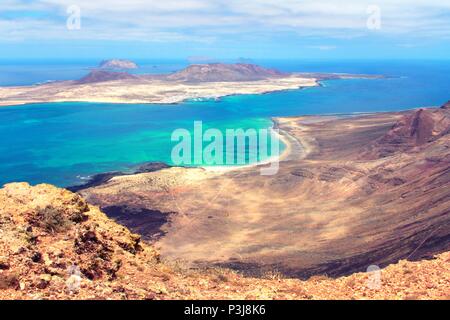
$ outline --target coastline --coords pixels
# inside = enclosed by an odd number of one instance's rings
[[[88,188],[100,186],[115,177],[122,176],[136,175],[137,174],[154,172],[172,167],[162,162],[148,162],[138,166],[136,169],[130,172],[117,171],[105,172],[96,174],[89,176],[86,182],[78,185],[68,186],[64,188],[73,192],[77,192]]]
[[[379,75],[324,73],[294,73],[281,77],[271,77],[259,80],[225,81],[193,82],[140,78],[134,79],[112,80],[88,83],[80,83],[74,80],[54,81],[23,86],[0,86],[0,107],[20,106],[24,105],[46,103],[98,103],[121,104],[148,104],[175,105],[186,101],[198,99],[218,99],[229,96],[259,94],[265,94],[290,90],[296,90],[311,87],[323,86],[320,81],[346,79],[378,79],[386,77]]]
[[[128,176],[172,168],[195,169],[200,169],[206,172],[219,174],[259,167],[271,164],[275,162],[279,162],[304,159],[313,149],[307,139],[300,141],[286,130],[281,128],[284,123],[284,125],[291,119],[298,119],[300,116],[290,116],[286,117],[272,117],[273,126],[270,129],[278,129],[279,133],[272,131],[285,146],[284,150],[277,156],[272,156],[264,160],[249,164],[240,165],[198,166],[173,166],[166,163],[158,161],[144,162],[135,166],[129,171],[109,171],[97,173],[87,176],[86,180],[82,181],[78,184],[63,186],[67,189],[76,192],[85,189],[99,186],[118,176]],[[375,112],[357,112],[341,114],[339,113],[310,115],[299,118],[306,118],[301,121],[305,124],[310,124],[314,122],[329,120],[335,120],[339,118],[350,117],[355,117],[375,115],[379,115],[387,113],[402,113],[417,109],[419,108],[401,110],[396,112],[383,111]],[[424,107],[427,108],[435,108],[433,107]]]
[[[130,176],[143,173],[155,172],[161,170],[173,168],[192,169],[200,169],[209,173],[221,174],[264,166],[277,162],[305,159],[311,153],[313,149],[305,139],[301,141],[291,134],[286,130],[281,128],[284,125],[291,119],[298,119],[300,116],[292,116],[288,117],[272,117],[271,120],[273,124],[271,128],[272,133],[282,142],[285,147],[279,156],[272,156],[264,160],[249,164],[240,165],[196,166],[173,166],[163,162],[146,162],[136,166],[136,169],[129,171],[131,172],[117,171],[101,172],[88,177],[87,181],[78,185],[64,187],[70,191],[77,192],[88,188],[101,186],[113,178],[121,176]],[[335,120],[339,118],[350,117],[366,116],[387,113],[392,113],[387,111],[381,111],[379,112],[356,112],[348,114],[322,114],[305,116],[304,124],[309,124],[329,120]],[[398,112],[405,112],[412,109],[407,109]]]
[[[234,165],[227,166],[223,165],[219,166],[205,166],[193,167],[196,168],[201,168],[208,172],[223,173],[235,171],[263,166],[279,162],[290,160],[290,158],[295,156],[297,159],[301,159],[307,156],[308,152],[298,140],[287,132],[279,127],[279,122],[278,118],[272,118],[273,126],[269,129],[271,129],[271,134],[281,141],[283,143],[284,147],[283,151],[278,155],[271,156],[264,160],[249,164],[232,166]],[[294,143],[298,145],[297,147],[294,147]]]
[[[298,140],[287,132],[277,127],[279,126],[276,118],[272,119],[274,125],[271,129],[273,134],[283,143],[285,148],[280,155],[272,156],[265,160],[250,164],[231,166],[172,166],[162,162],[148,162],[140,165],[134,170],[130,172],[116,171],[99,173],[90,176],[86,182],[78,185],[64,187],[70,191],[77,192],[88,188],[101,186],[116,177],[123,176],[130,176],[143,173],[155,172],[161,170],[173,168],[194,169],[201,169],[206,172],[221,174],[236,171],[268,165],[277,162],[287,161],[294,155],[300,158],[306,157],[308,153],[303,148],[300,152],[292,150],[299,150],[293,147],[294,139],[296,143],[301,144]],[[278,129],[278,134],[274,129]]]
[[[266,268],[275,269],[286,276],[304,278],[325,273],[332,277],[345,275],[365,270],[366,266],[374,263],[383,267],[411,255],[411,248],[417,248],[430,233],[429,223],[446,223],[447,218],[440,208],[445,208],[445,201],[425,211],[415,205],[417,198],[421,201],[432,198],[446,199],[445,181],[437,179],[446,168],[446,161],[428,160],[430,154],[445,158],[449,150],[441,148],[446,142],[446,136],[415,149],[414,157],[407,157],[404,152],[395,152],[389,157],[380,156],[373,160],[374,151],[384,152],[386,145],[380,145],[379,137],[387,134],[396,123],[405,123],[403,119],[411,119],[419,111],[410,110],[402,112],[380,113],[347,117],[325,116],[282,117],[274,119],[274,125],[282,128],[281,136],[287,142],[279,172],[273,177],[262,176],[257,168],[260,164],[213,172],[197,168],[172,168],[152,173],[118,177],[97,187],[82,190],[80,194],[97,206],[108,208],[120,204],[124,215],[141,210],[155,210],[170,213],[170,222],[161,228],[166,234],[156,242],[164,261],[184,261],[194,267],[215,266],[235,269],[248,275],[263,275]],[[447,249],[448,233],[444,230],[434,232],[428,246],[414,252],[414,260]],[[400,227],[409,226],[405,233],[391,233],[391,224],[398,223],[399,215],[401,219]],[[431,109],[426,112],[438,121],[440,115],[446,112],[439,109]],[[430,183],[434,186],[425,193],[414,192]],[[306,158],[294,157],[297,150],[307,153]],[[382,233],[381,237],[373,239],[373,230]],[[136,214],[132,222],[136,224],[142,221]],[[242,174],[229,174],[234,170],[242,170]],[[301,149],[297,149],[296,141],[301,143]],[[375,176],[374,168],[381,168]],[[362,236],[348,238],[355,233]],[[374,202],[383,209],[374,208]],[[420,220],[414,220],[420,211]],[[423,171],[424,160],[428,167]]]

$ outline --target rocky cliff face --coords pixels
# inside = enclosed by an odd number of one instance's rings
[[[116,279],[119,272],[135,259],[138,253],[150,260],[159,258],[150,247],[143,248],[140,244],[140,237],[111,221],[95,207],[90,206],[79,196],[71,192],[48,185],[31,186],[25,183],[7,184],[0,192],[0,230],[2,235],[0,240],[1,260],[0,289],[19,290],[23,293],[48,289],[47,293],[55,295],[80,291],[81,279],[108,281]]]
[[[408,151],[434,141],[450,133],[450,113],[448,107],[448,103],[439,109],[420,109],[410,114],[406,115],[401,119],[383,136],[377,140],[367,148],[365,155],[370,158],[380,158],[392,155],[396,153]]]

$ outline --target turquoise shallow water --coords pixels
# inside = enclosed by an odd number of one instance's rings
[[[171,149],[176,144],[170,141],[172,130],[179,128],[193,129],[193,121],[203,121],[205,128],[217,128],[223,131],[228,128],[259,129],[271,126],[270,117],[309,114],[368,112],[398,110],[423,106],[440,105],[450,99],[450,62],[444,62],[370,62],[330,62],[326,63],[272,62],[264,63],[288,71],[315,71],[384,74],[392,77],[376,80],[359,79],[327,81],[320,87],[280,92],[262,95],[230,96],[220,100],[190,101],[174,105],[134,105],[75,103],[40,104],[0,108],[0,184],[15,181],[27,181],[31,183],[47,182],[62,186],[77,184],[90,175],[101,172],[119,170],[131,170],[138,165],[150,161],[160,161],[171,163]]]
[[[202,106],[207,107],[208,103],[190,103],[180,106],[128,105],[72,103],[57,103],[53,104],[40,104],[0,109],[1,120],[0,133],[4,137],[8,137],[8,143],[0,143],[0,159],[2,169],[0,175],[1,182],[16,181],[28,181],[32,183],[48,182],[63,186],[79,183],[83,178],[95,173],[119,170],[131,170],[138,165],[150,161],[161,161],[172,165],[171,152],[176,143],[171,141],[171,135],[174,129],[183,128],[193,132],[193,122],[203,120],[204,131],[211,127],[224,131],[229,128],[257,129],[270,127],[272,123],[269,119],[261,118],[228,119],[219,117],[220,113],[216,109],[217,117],[209,114],[216,105],[209,106],[208,115],[200,116]]]

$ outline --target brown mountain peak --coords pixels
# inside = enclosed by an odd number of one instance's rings
[[[133,79],[138,79],[139,77],[135,75],[130,74],[126,72],[115,72],[103,70],[95,69],[96,70],[92,70],[89,74],[77,81],[78,84],[85,84],[101,82],[120,80]]]
[[[382,139],[382,141],[387,142],[398,143],[398,142],[411,144],[415,146],[421,145],[435,140],[441,136],[447,133],[450,126],[450,117],[442,112],[438,109],[420,109],[412,114],[406,116],[397,122],[393,127]]]
[[[253,81],[282,76],[286,74],[276,70],[266,68],[252,64],[239,63],[235,64],[212,63],[210,64],[193,64],[180,71],[174,73],[165,77],[169,80],[192,82],[207,82],[230,81]]]
[[[369,147],[363,157],[380,158],[392,155],[398,152],[404,152],[416,147],[418,147],[434,141],[450,133],[450,115],[447,111],[447,108],[434,108],[430,109],[420,109],[407,114],[394,124],[388,132]]]

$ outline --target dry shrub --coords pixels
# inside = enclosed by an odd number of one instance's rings
[[[1,272],[0,275],[0,290],[13,289],[17,289],[19,286],[19,281],[18,277],[15,273],[5,272]]]
[[[272,280],[280,280],[285,279],[285,277],[282,273],[277,270],[268,270],[270,271],[266,271],[262,276],[263,279]]]
[[[308,281],[318,282],[323,281],[330,280],[330,278],[325,274],[321,274],[323,275],[315,275],[309,278]]]
[[[38,225],[44,229],[49,232],[56,233],[61,232],[67,230],[71,226],[71,222],[61,212],[55,208],[50,206],[43,208],[39,208],[37,213],[37,217],[39,217],[39,221],[37,221]]]

